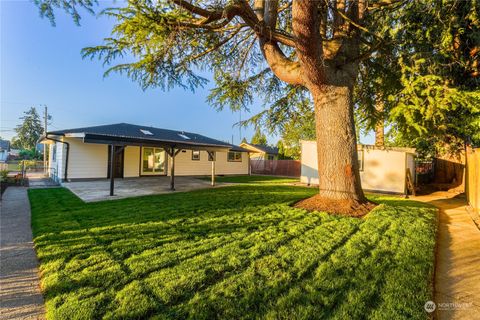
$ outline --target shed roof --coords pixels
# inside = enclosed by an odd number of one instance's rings
[[[143,126],[125,123],[114,124],[86,127],[52,131],[48,132],[47,136],[52,135],[83,138],[84,142],[97,143],[104,143],[143,144],[172,146],[178,148],[189,148],[193,149],[197,148],[212,149],[226,149],[234,151],[248,152],[248,150],[232,144],[204,136],[196,133],[181,131],[171,130],[147,126]],[[47,139],[44,135],[43,139]]]

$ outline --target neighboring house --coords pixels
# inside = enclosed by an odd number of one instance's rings
[[[362,188],[365,190],[404,194],[406,191],[406,171],[409,170],[413,181],[415,181],[415,149],[411,148],[380,148],[370,145],[358,145],[357,148],[360,173]],[[301,182],[311,185],[318,185],[319,181],[318,176],[317,146],[315,141],[301,141]]]
[[[10,141],[6,140],[0,140],[0,162],[4,162],[7,161],[9,155],[10,149]]]
[[[60,181],[73,181],[81,179],[89,179],[108,178],[113,170],[113,178],[120,178],[171,175],[173,166],[174,175],[190,176],[205,175],[210,175],[213,169],[216,174],[225,175],[243,175],[249,173],[249,162],[248,151],[240,147],[195,133],[162,129],[151,127],[121,123],[115,124],[64,130],[52,131],[41,137],[40,141],[49,145],[49,160],[50,176]],[[112,149],[115,154],[113,165],[111,169]]]
[[[9,154],[10,156],[17,157],[20,155],[20,151],[22,150],[18,149],[10,149]]]
[[[42,143],[37,143],[35,146],[35,150],[40,153],[43,154],[44,150],[44,144]]]
[[[265,145],[261,145],[248,143],[246,142],[242,142],[239,146],[249,151],[251,160],[277,160],[278,158],[278,148]]]

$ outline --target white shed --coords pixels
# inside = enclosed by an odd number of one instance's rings
[[[414,182],[415,176],[415,149],[411,148],[380,148],[370,145],[357,145],[361,182],[364,190],[404,194],[406,191],[406,169],[410,170],[411,176]],[[315,141],[301,141],[301,182],[311,185],[318,185],[318,174],[317,147]]]

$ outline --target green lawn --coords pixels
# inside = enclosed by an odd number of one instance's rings
[[[238,185],[229,187],[93,203],[84,203],[64,188],[29,190],[35,246],[41,262],[42,284],[49,319],[90,319],[94,318],[117,319],[307,319],[324,318],[347,319],[424,319],[428,317],[423,307],[425,302],[431,299],[436,223],[435,209],[419,203],[390,197],[371,198],[381,204],[363,219],[334,216],[318,212],[311,213],[290,207],[293,202],[315,194],[315,189],[289,186],[267,185]]]
[[[218,182],[235,183],[264,184],[275,184],[290,183],[299,182],[299,178],[293,178],[273,176],[258,176],[254,175],[250,176],[216,176],[215,179]],[[200,179],[210,181],[212,177],[203,177]]]

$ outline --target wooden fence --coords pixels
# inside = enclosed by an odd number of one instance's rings
[[[467,199],[469,204],[476,213],[479,213],[480,209],[480,148],[472,149],[474,148],[467,148],[466,157],[466,168],[467,166],[466,175],[466,189]]]
[[[256,160],[252,159],[250,163],[251,167],[251,173],[254,174],[268,175],[281,176],[296,177],[300,177],[301,171],[301,161],[297,160]]]

